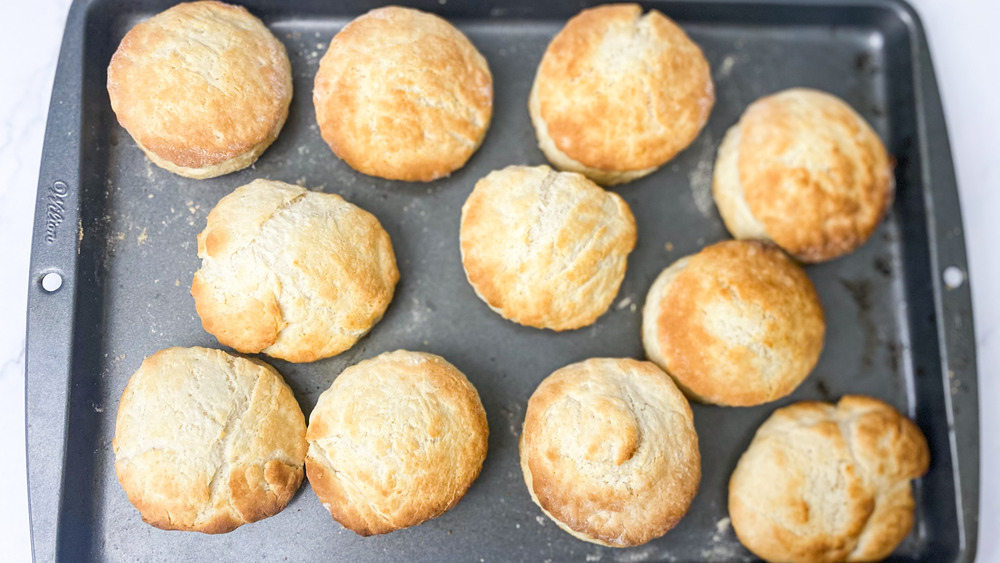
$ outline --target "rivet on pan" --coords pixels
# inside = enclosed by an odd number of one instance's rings
[[[943,279],[945,284],[948,289],[956,289],[962,286],[965,280],[965,274],[961,269],[955,266],[948,266],[943,273]]]
[[[43,290],[51,294],[61,288],[63,281],[62,276],[55,272],[48,272],[39,280]]]

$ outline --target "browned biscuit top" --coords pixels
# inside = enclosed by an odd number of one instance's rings
[[[201,1],[179,4],[133,27],[122,40],[110,63],[107,84],[111,103],[119,121],[145,150],[180,167],[196,169],[209,167],[235,158],[273,140],[285,119],[292,94],[291,69],[284,47],[261,22],[244,8],[213,1]]]
[[[701,474],[699,449],[689,404],[668,376],[652,363],[620,358],[594,358],[559,369],[542,382],[529,400],[520,444],[521,468],[532,498],[561,528],[586,541],[617,547],[638,545],[665,534],[685,515],[697,491]]]
[[[775,400],[792,392],[814,367],[821,353],[825,331],[824,313],[815,289],[804,271],[773,244],[754,241],[724,241],[707,247],[695,255],[683,259],[683,266],[664,272],[673,279],[655,282],[644,309],[643,339],[649,357],[667,370],[690,396],[706,402],[735,406],[753,405]]]
[[[457,504],[479,473],[487,451],[488,425],[477,391],[463,374],[446,360],[433,354],[397,350],[354,365],[340,374],[328,390],[322,394],[310,417],[307,438],[309,445],[306,466],[311,487],[337,522],[361,535],[381,534],[418,524],[438,516]]]
[[[234,356],[220,350],[196,348],[166,348],[145,359],[126,385],[119,404],[113,445],[116,474],[129,499],[148,524],[164,529],[221,533],[281,512],[301,483],[306,452],[305,419],[292,392],[277,371],[263,362]]]
[[[742,543],[758,556],[770,561],[818,563],[877,561],[887,558],[909,532],[914,520],[914,502],[909,481],[926,473],[930,461],[927,442],[917,426],[889,405],[867,396],[844,396],[836,405],[807,401],[776,410],[759,429],[738,463],[729,483],[729,510],[734,530]]]
[[[623,198],[598,186],[580,174],[555,171],[546,166],[510,166],[491,173],[479,181],[463,206],[460,227],[460,249],[466,275],[479,297],[505,318],[524,325],[561,331],[588,326],[607,310],[617,294],[625,274],[628,255],[636,244],[636,228],[634,216]]]
[[[738,170],[746,203],[772,240],[798,258],[808,262],[822,261],[847,253],[866,241],[882,219],[893,196],[892,168],[885,148],[875,131],[849,106],[837,97],[819,91],[800,88],[780,92],[756,101],[745,112],[739,123]]]
[[[198,235],[198,253],[203,265],[193,276],[191,292],[204,329],[226,345],[244,353],[263,353],[293,362],[308,362],[338,354],[351,347],[381,319],[393,297],[399,276],[391,241],[376,217],[335,194],[310,191],[303,187],[259,178],[223,197],[208,215],[206,228]]]
[[[313,97],[321,134],[333,151],[353,168],[366,174],[392,179],[411,181],[430,181],[447,175],[464,165],[481,143],[491,119],[493,98],[492,79],[486,60],[460,31],[440,17],[413,9],[391,6],[374,10],[352,21],[334,37],[316,75]]]
[[[655,9],[642,16],[642,8],[635,4],[613,4],[584,10],[572,18],[552,41],[542,59],[535,81],[537,101],[548,135],[563,154],[587,167],[612,171],[631,171],[658,167],[691,143],[705,124],[714,101],[714,89],[708,64],[701,51],[674,22]]]

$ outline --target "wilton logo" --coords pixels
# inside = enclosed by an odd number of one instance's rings
[[[66,209],[65,202],[68,192],[68,188],[67,184],[61,181],[55,181],[48,189],[46,212],[45,241],[49,244],[54,243],[59,225],[64,221]]]

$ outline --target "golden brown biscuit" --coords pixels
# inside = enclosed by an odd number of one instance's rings
[[[914,504],[909,482],[928,470],[929,451],[924,437],[916,425],[884,402],[862,396],[845,396],[836,404],[805,401],[778,410],[761,426],[738,463],[729,483],[729,511],[733,528],[742,543],[756,555],[771,562],[818,563],[877,561],[887,558],[913,527]]]
[[[534,502],[562,529],[582,540],[614,547],[637,546],[665,534],[685,515],[697,491],[701,474],[698,441],[689,404],[670,378],[652,363],[628,359],[590,359],[561,368],[543,380],[528,402],[520,444],[520,462],[525,481]]]
[[[643,311],[642,337],[647,356],[670,374],[690,399],[727,406],[750,406],[772,401],[790,394],[813,369],[822,351],[825,329],[824,313],[816,292],[806,273],[773,244],[755,241],[725,241],[707,247],[696,254],[682,258],[663,271],[651,287]]]
[[[242,7],[211,1],[201,1],[179,4],[137,25],[126,34],[111,60],[108,70],[107,86],[112,107],[119,121],[154,164],[183,176],[201,179],[223,175],[246,167],[253,163],[276,138],[286,119],[292,94],[291,67],[284,47],[259,20]]]
[[[628,255],[636,244],[636,228],[634,218],[626,202],[618,195],[604,190],[579,174],[557,172],[546,166],[512,166],[491,173],[478,182],[462,208],[460,242],[463,264],[467,277],[479,297],[505,318],[524,325],[561,331],[590,325],[606,311],[617,294],[625,273]]]
[[[397,350],[346,368],[321,396],[310,417],[307,438],[309,445],[306,466],[311,487],[337,522],[363,536],[382,534],[419,524],[440,515],[457,504],[479,473],[487,451],[488,425],[477,391],[462,373],[444,359],[432,354]]]
[[[196,348],[166,348],[145,359],[129,381],[120,400],[113,443],[116,474],[131,503],[138,508],[144,521],[161,529],[223,533],[276,514],[284,508],[301,484],[307,445],[305,419],[291,391],[277,371],[262,361],[237,357],[216,349]]]
[[[761,98],[749,106],[738,123],[728,131],[719,149],[713,177],[713,196],[728,230],[738,239],[770,239],[800,260],[806,262],[821,262],[849,253],[866,241],[882,219],[893,197],[894,185],[890,160],[882,143],[872,128],[849,106],[837,97],[815,90],[795,88]]]
[[[308,362],[335,355],[348,349],[381,319],[392,298],[399,276],[390,239],[376,217],[334,194],[312,192],[301,187],[280,182],[258,179],[222,198],[208,216],[206,229],[198,235],[198,253],[203,265],[194,275],[191,292],[204,328],[222,343],[244,353],[262,353],[293,362]]]
[[[491,120],[493,99],[492,78],[486,60],[460,31],[440,17],[413,9],[391,6],[373,10],[349,23],[333,38],[316,74],[313,97],[321,134],[336,155],[360,172],[388,179],[425,182],[441,178],[462,167],[481,144]]]
[[[636,4],[610,4],[584,10],[569,20],[548,46],[539,66],[530,94],[529,109],[541,149],[552,164],[559,169],[583,173],[601,184],[616,184],[631,181],[651,173],[689,145],[704,126],[714,102],[714,89],[708,64],[699,48],[672,20],[654,9],[642,16],[642,8]]]

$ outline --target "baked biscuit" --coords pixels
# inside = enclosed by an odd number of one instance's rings
[[[362,536],[382,534],[419,524],[440,515],[457,504],[480,472],[487,451],[488,425],[478,393],[462,373],[444,359],[432,354],[397,350],[346,368],[320,397],[310,417],[307,438],[309,447],[305,466],[312,488],[335,520]]]
[[[546,166],[512,166],[491,173],[478,182],[462,208],[460,243],[464,270],[477,295],[502,317],[524,325],[561,331],[590,325],[607,310],[617,294],[625,274],[627,259],[636,242],[636,224],[627,203],[618,195],[604,190],[579,174],[557,172]]]
[[[154,164],[180,175],[199,179],[215,177],[245,168],[254,162],[277,137],[286,119],[292,94],[291,66],[284,47],[259,20],[242,7],[211,1],[199,1],[179,4],[135,26],[123,38],[108,67],[107,86],[112,107],[119,121]]]
[[[887,557],[910,531],[914,518],[914,501],[909,482],[928,470],[929,456],[926,440],[916,425],[883,402],[865,396],[844,396],[836,405],[807,401],[779,409],[761,426],[738,463],[729,483],[729,512],[733,528],[741,542],[756,555],[771,562],[816,563],[879,561]]]
[[[675,526],[687,511],[697,491],[701,474],[698,441],[689,404],[670,378],[652,363],[628,359],[591,359],[559,369],[542,382],[529,400],[520,442],[520,464],[531,498],[560,528],[582,540],[613,547],[636,546],[657,538]]]
[[[435,15],[408,8],[390,6],[373,10],[349,23],[332,40],[315,78],[313,98],[321,134],[334,153],[358,172],[387,179],[426,182],[443,177],[462,167],[481,144],[491,120],[493,97],[492,77],[486,60],[461,32],[445,20]]]
[[[650,288],[643,311],[642,340],[648,357],[671,375],[688,397],[699,401],[728,406],[751,406],[775,400],[791,393],[809,374],[817,362],[823,346],[825,327],[824,314],[816,292],[805,272],[773,244],[755,241],[725,241],[707,247],[696,254],[682,258],[663,271]]]
[[[223,533],[276,514],[285,507],[301,483],[306,452],[305,419],[295,398],[278,372],[262,361],[233,356],[217,349],[195,348],[166,348],[145,359],[129,381],[119,402],[113,446],[116,474],[129,499],[147,523],[162,529]]]
[[[638,4],[610,4],[584,10],[569,20],[549,45],[541,61],[530,93],[529,110],[541,150],[555,167],[584,174],[600,184],[616,184],[631,181],[651,173],[689,145],[705,125],[714,102],[714,89],[708,64],[699,48],[676,23],[655,9],[643,15]]]
[[[244,353],[262,353],[293,362],[308,362],[338,354],[350,348],[381,319],[392,298],[399,276],[389,236],[374,216],[334,194],[312,192],[301,187],[280,182],[258,179],[222,198],[208,216],[206,229],[198,235],[198,253],[203,266],[194,274],[191,292],[204,329],[224,344]]]
[[[761,98],[749,106],[737,124],[727,132],[719,149],[713,177],[713,195],[726,226],[736,239],[770,239],[803,262],[821,262],[849,253],[866,242],[888,209],[894,194],[892,167],[885,148],[874,130],[847,104],[835,96],[815,90],[795,88]]]

